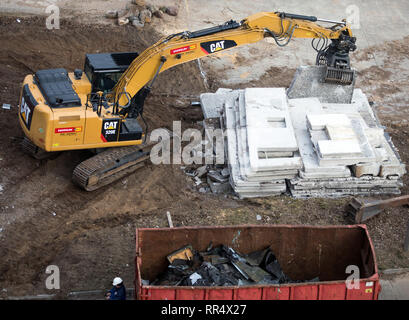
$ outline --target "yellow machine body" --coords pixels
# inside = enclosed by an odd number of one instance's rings
[[[121,117],[112,115],[110,109],[107,110],[102,108],[101,116],[91,108],[86,106],[87,97],[91,92],[91,83],[84,72],[80,80],[76,80],[73,73],[69,73],[69,77],[72,83],[73,88],[81,100],[82,105],[77,107],[59,108],[50,108],[39,87],[35,82],[32,74],[25,77],[20,97],[19,116],[20,125],[26,136],[36,145],[42,149],[49,152],[54,151],[59,151],[127,146],[141,144],[143,139],[128,141],[118,141],[118,137],[119,130],[114,126],[119,126],[124,121]],[[26,84],[37,105],[30,104],[30,99],[25,98],[23,93]],[[103,129],[106,132],[110,131],[117,137],[112,141],[107,141],[102,134]],[[102,128],[104,124],[107,128]]]

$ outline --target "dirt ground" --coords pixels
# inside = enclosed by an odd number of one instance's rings
[[[130,26],[90,25],[64,20],[61,30],[45,31],[43,18],[22,18],[19,24],[14,17],[0,17],[0,103],[12,103],[11,111],[0,109],[0,183],[3,188],[0,193],[0,292],[4,297],[48,293],[45,287],[46,267],[53,264],[61,268],[61,295],[73,291],[109,288],[113,277],[119,274],[130,287],[134,278],[134,257],[135,227],[167,227],[166,210],[171,212],[175,226],[192,225],[275,224],[335,225],[353,223],[352,219],[344,215],[344,207],[349,199],[330,200],[326,199],[296,200],[286,197],[240,200],[230,197],[199,193],[193,183],[178,166],[148,166],[124,179],[93,193],[86,193],[73,186],[70,180],[73,168],[90,154],[85,151],[63,153],[54,160],[42,161],[34,160],[21,152],[18,142],[22,136],[17,117],[17,108],[20,86],[24,76],[39,69],[61,67],[71,70],[82,67],[85,53],[135,50],[140,52],[159,38],[152,28],[146,27],[141,31]],[[372,67],[360,70],[358,84],[374,101],[382,122],[387,126],[404,162],[409,164],[409,115],[405,115],[408,99],[405,95],[409,88],[408,82],[398,82],[403,77],[392,63],[408,52],[409,38],[362,50],[355,58],[361,61],[370,58],[371,52],[380,52],[391,62],[388,71]],[[196,61],[167,70],[157,80],[152,95],[147,101],[145,114],[151,128],[164,127],[171,129],[172,120],[182,120],[185,127],[196,126],[202,117],[200,108],[190,106],[191,101],[198,101],[198,95],[206,90]],[[409,267],[409,253],[403,252],[402,246],[408,218],[408,208],[394,208],[386,211],[368,222],[368,229],[374,242],[380,269]],[[295,69],[272,67],[259,80],[234,86],[240,88],[252,86],[289,86]],[[220,85],[215,74],[208,72],[210,91],[216,90]],[[408,194],[409,177],[405,176],[403,194]],[[395,107],[401,111],[398,116],[392,112]],[[263,216],[261,222],[256,219],[257,215]]]

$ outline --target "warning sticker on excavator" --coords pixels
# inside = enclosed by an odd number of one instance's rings
[[[197,49],[196,48],[196,44],[192,44],[194,45],[190,45],[174,49],[173,48],[170,52],[171,55],[182,53],[193,50]]]
[[[55,129],[55,133],[61,134],[64,133],[73,133],[80,132],[82,131],[82,127],[69,127],[65,128],[57,128]]]
[[[206,54],[216,53],[216,52],[231,48],[237,46],[237,43],[233,40],[216,40],[218,41],[214,41],[204,42],[200,44],[202,51]]]

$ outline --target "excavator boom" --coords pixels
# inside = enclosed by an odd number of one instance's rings
[[[319,19],[315,17],[297,15],[275,12],[262,12],[250,16],[241,22],[229,21],[222,25],[194,32],[181,32],[162,39],[147,49],[135,59],[119,80],[113,91],[113,95],[118,107],[127,109],[133,103],[133,108],[129,109],[128,116],[140,112],[143,108],[143,102],[151,87],[150,82],[154,80],[158,74],[176,65],[204,57],[204,56],[239,46],[257,42],[267,37],[273,37],[278,46],[285,46],[294,38],[308,38],[313,39],[313,46],[317,53],[317,64],[327,65],[327,81],[335,82],[343,84],[350,84],[354,78],[354,74],[350,67],[349,58],[349,52],[356,49],[355,43],[356,39],[352,36],[352,32],[345,22],[334,22],[326,20],[321,21],[333,23],[331,28],[322,27],[316,23]]]

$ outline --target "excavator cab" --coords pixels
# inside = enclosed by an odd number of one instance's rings
[[[128,68],[132,61],[138,57],[138,53],[134,52],[126,52],[124,53],[112,53],[90,54],[86,54],[84,70],[85,73],[92,86],[91,92],[94,93],[101,91],[105,93],[110,93],[123,74]],[[82,76],[79,69],[77,72],[78,77]]]

